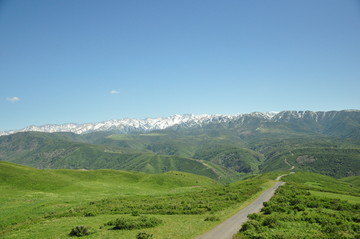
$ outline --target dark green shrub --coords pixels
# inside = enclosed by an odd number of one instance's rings
[[[260,214],[254,213],[250,214],[246,217],[248,217],[250,219],[259,221],[261,217]]]
[[[277,222],[276,218],[272,217],[269,217],[265,218],[265,219],[262,224],[264,226],[266,226],[270,228],[275,228],[278,223]]]
[[[135,210],[134,209],[131,213],[132,216],[140,216],[140,215],[139,211]]]
[[[73,228],[69,234],[71,236],[75,236],[79,237],[89,235],[93,233],[93,231],[91,227],[81,226],[77,226]]]
[[[305,211],[305,206],[302,204],[298,204],[300,205],[296,205],[292,208],[296,211]]]
[[[305,185],[292,185],[289,183],[277,190],[277,194],[268,202],[264,203],[264,207],[261,211],[264,213],[256,214],[251,214],[247,217],[251,219],[243,225],[237,238],[250,239],[258,239],[262,238],[267,239],[300,238],[329,238],[334,239],[359,238],[360,226],[359,207],[354,204],[349,203],[343,200],[327,198],[318,196],[314,196],[302,188]],[[292,233],[287,231],[291,225]],[[305,228],[309,228],[312,232],[308,232]]]
[[[162,223],[162,220],[158,219],[154,217],[141,216],[137,218],[128,218],[122,217],[118,218],[114,221],[110,221],[105,225],[112,226],[114,230],[131,230],[136,229],[149,228],[154,227]]]
[[[250,221],[246,222],[241,226],[241,227],[239,231],[239,232],[243,232],[249,230],[249,229],[253,229],[254,228]]]
[[[249,230],[252,231],[259,231],[261,227],[260,223],[258,221],[252,220],[248,220],[250,221],[245,222],[242,226],[240,230],[240,232],[249,231]]]
[[[137,228],[137,224],[136,221],[129,219],[127,219],[123,217],[119,218],[117,218],[111,225],[115,226],[112,228],[118,230],[126,229],[130,230],[135,229]]]
[[[219,221],[220,220],[219,217],[214,216],[211,216],[207,217],[203,220],[206,221]]]
[[[86,217],[90,217],[95,216],[97,215],[93,212],[88,212],[84,213],[85,218]]]
[[[153,235],[154,234],[150,234],[145,232],[140,232],[136,235],[136,239],[151,239]]]
[[[265,207],[261,209],[261,213],[262,212],[267,215],[271,214],[273,210],[272,209],[271,207]]]

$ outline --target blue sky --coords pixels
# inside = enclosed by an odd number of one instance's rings
[[[140,0],[95,1],[91,0],[0,0],[0,130],[18,129],[30,125],[94,122],[128,117],[139,119],[188,113],[199,114],[229,114],[289,110],[327,110],[360,109],[360,2],[355,0],[274,0],[253,0],[249,1],[229,0],[183,0],[179,1],[159,0],[148,1]]]

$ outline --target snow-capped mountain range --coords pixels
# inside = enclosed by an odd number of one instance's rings
[[[293,111],[271,112],[264,113],[256,112],[247,114],[229,115],[208,115],[204,114],[200,115],[187,114],[183,115],[174,115],[169,117],[153,118],[149,118],[141,120],[128,118],[116,120],[111,120],[98,123],[93,123],[77,124],[71,123],[56,125],[51,124],[40,126],[31,126],[18,130],[5,131],[0,132],[0,136],[13,134],[19,132],[35,131],[52,133],[55,132],[70,132],[78,134],[82,134],[101,131],[114,131],[118,133],[148,132],[154,130],[159,130],[177,126],[187,128],[197,126],[202,126],[210,124],[228,123],[233,121],[240,125],[250,119],[255,119],[263,121],[270,121],[274,122],[285,121],[289,121],[293,119],[299,119],[312,120],[316,122],[331,119],[338,115],[341,112],[355,112],[360,113],[358,110],[348,110],[344,111],[329,111],[325,112],[301,111]]]

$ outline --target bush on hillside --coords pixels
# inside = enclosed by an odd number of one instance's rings
[[[259,239],[262,238],[266,239],[277,238],[293,238],[295,234],[297,238],[313,238],[314,234],[318,238],[358,238],[360,230],[360,222],[359,218],[360,213],[358,204],[354,204],[343,200],[313,195],[301,184],[288,183],[285,186],[281,187],[270,201],[265,203],[261,213],[248,215],[249,220],[241,227],[240,232],[235,238]]]
[[[73,228],[69,234],[71,236],[75,236],[79,237],[89,235],[95,232],[93,230],[91,227],[83,226],[82,224],[81,226],[77,226]]]
[[[136,239],[151,239],[153,235],[154,234],[150,234],[145,232],[140,232],[136,235]]]
[[[139,211],[135,210],[134,209],[131,213],[131,216],[140,216],[140,215]]]
[[[85,212],[84,215],[84,217],[91,217],[96,216],[96,213],[92,212]]]
[[[219,217],[215,216],[209,216],[205,218],[204,221],[218,221],[221,219]]]
[[[121,217],[116,219],[116,220],[108,222],[106,225],[111,226],[113,226],[114,231],[115,230],[130,230],[154,227],[162,223],[162,220],[158,219],[154,217],[141,216],[137,218],[129,218]]]

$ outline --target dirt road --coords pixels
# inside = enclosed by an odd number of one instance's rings
[[[280,186],[284,184],[284,182],[277,182],[274,186],[266,191],[261,195],[254,201],[249,205],[227,220],[216,227],[210,231],[196,238],[199,239],[231,239],[233,235],[238,232],[244,222],[247,221],[247,215],[253,213],[259,212],[263,206],[263,202],[269,201],[274,194],[275,190]]]
[[[292,165],[286,160],[288,159],[284,159],[284,161],[289,167],[290,165],[290,170],[289,168],[290,171],[294,169],[296,167]]]

